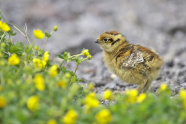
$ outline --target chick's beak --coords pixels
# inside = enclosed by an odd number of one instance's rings
[[[95,43],[99,43],[101,42],[97,40]]]

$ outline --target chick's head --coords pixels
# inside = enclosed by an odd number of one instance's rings
[[[107,52],[112,52],[122,44],[128,43],[127,42],[124,36],[121,34],[115,31],[108,31],[110,32],[105,32],[100,35],[95,43],[98,43],[103,50]]]

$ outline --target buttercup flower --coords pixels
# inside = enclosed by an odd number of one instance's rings
[[[185,99],[186,101],[186,90],[185,89],[181,89],[179,92],[179,97],[184,100]]]
[[[13,55],[9,57],[8,61],[10,65],[17,65],[21,62],[20,61],[19,57],[15,54],[13,54]]]
[[[58,73],[57,68],[58,68],[57,65],[52,65],[52,66],[49,70],[49,74],[51,77],[55,77]]]
[[[49,59],[49,51],[46,51],[43,56],[43,60],[47,62]]]
[[[4,97],[2,96],[0,96],[0,108],[4,108],[6,105],[6,101]]]
[[[38,29],[33,31],[34,35],[37,39],[43,39],[45,35],[44,34],[42,31],[43,30]]]
[[[87,58],[88,59],[90,60],[92,57],[91,55],[88,55]]]
[[[166,90],[167,88],[167,84],[163,83],[160,87],[159,91],[161,92]]]
[[[138,95],[138,91],[135,89],[127,89],[125,93],[126,93],[126,100],[125,98],[126,102],[131,103],[135,103],[136,99]]]
[[[100,104],[98,100],[97,100],[94,92],[90,93],[85,97],[85,107],[86,111],[89,111],[89,109],[98,107]]]
[[[1,20],[0,22],[0,29],[4,31],[5,32],[9,31],[10,29],[10,28],[4,21],[4,24]]]
[[[83,49],[81,54],[84,56],[88,56],[89,54],[89,50],[88,49],[84,49],[84,51]]]
[[[139,95],[136,100],[137,103],[140,103],[145,100],[146,96],[146,95],[147,94],[143,93]]]
[[[105,100],[113,100],[113,95],[111,91],[109,90],[105,90],[103,97]]]
[[[43,64],[44,64],[46,63],[42,63],[40,59],[38,58],[33,58],[33,64],[35,68],[43,69],[41,68],[43,68]]]
[[[50,119],[47,124],[57,124],[57,123],[54,119]]]
[[[99,124],[107,124],[111,122],[112,121],[112,117],[110,111],[106,109],[104,109],[102,110],[96,114],[96,119]]]
[[[38,109],[39,107],[39,100],[37,96],[32,96],[28,99],[27,104],[27,106],[29,110],[33,112],[34,111]]]
[[[39,74],[38,73],[35,77],[35,80],[34,78],[36,88],[40,91],[43,91],[45,88],[44,80],[42,76]]]
[[[69,110],[63,118],[62,120],[64,124],[75,124],[76,120],[78,116],[77,112],[74,110]]]
[[[183,104],[184,109],[186,110],[186,99],[184,99]]]

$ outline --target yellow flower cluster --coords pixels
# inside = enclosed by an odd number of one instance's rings
[[[21,62],[20,61],[19,57],[15,54],[14,54],[10,56],[8,60],[9,64],[12,65],[17,65]]]
[[[64,124],[75,124],[76,120],[78,116],[78,114],[75,110],[71,109],[73,110],[69,110],[63,118],[62,120]]]
[[[43,39],[45,35],[44,34],[42,31],[43,30],[38,29],[37,30],[33,30],[34,36],[38,39]]]
[[[47,62],[49,59],[49,53],[50,52],[46,51],[43,56],[42,62],[41,59],[37,58],[33,58],[33,64],[35,68],[37,68],[41,69],[45,67],[47,63]]]
[[[92,92],[88,94],[85,98],[85,105],[86,111],[88,111],[92,108],[95,108],[99,106],[100,104],[98,100],[97,101],[96,96],[94,92]]]
[[[102,110],[96,114],[96,119],[99,124],[107,124],[111,122],[112,120],[111,112],[109,110],[105,109]]]
[[[179,92],[179,96],[183,101],[183,106],[185,110],[186,108],[186,90],[185,89],[181,89]]]
[[[44,80],[42,76],[39,74],[38,73],[35,77],[35,80],[34,78],[36,88],[40,91],[43,91],[45,88]]]
[[[57,65],[52,65],[52,68],[51,66],[49,70],[49,74],[51,77],[55,77],[58,73],[57,69],[58,69]]]
[[[2,96],[0,96],[0,108],[4,108],[6,105],[6,101],[4,97]]]
[[[36,96],[32,96],[28,99],[27,104],[27,106],[29,110],[33,112],[34,111],[38,109],[39,107],[39,98]]]
[[[147,94],[143,93],[138,96],[138,91],[135,89],[127,89],[125,93],[126,93],[126,96],[125,101],[128,103],[140,103],[146,99],[146,95]]]
[[[103,97],[105,100],[113,100],[114,97],[111,91],[112,90],[105,90]]]
[[[37,68],[42,69],[46,64],[46,62],[44,61],[42,61],[38,58],[33,58],[33,64],[35,68]]]
[[[84,49],[84,51],[83,49],[81,54],[84,56],[88,56],[89,54],[89,50],[88,49]]]
[[[5,32],[9,31],[10,29],[10,28],[4,21],[4,24],[1,20],[0,23],[0,29]]]
[[[87,59],[91,59],[92,57],[90,54],[88,49],[83,49],[81,53],[83,56],[87,56]]]

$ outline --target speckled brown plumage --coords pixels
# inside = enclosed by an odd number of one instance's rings
[[[160,72],[160,69],[162,65],[162,60],[160,56],[155,52],[145,47],[139,45],[135,45],[128,43],[125,37],[119,33],[115,31],[110,31],[104,33],[100,35],[96,42],[97,43],[98,43],[103,50],[104,62],[108,69],[112,72],[116,74],[122,80],[129,83],[134,84],[138,84],[138,91],[141,92],[146,92],[150,86],[151,82],[157,78]]]

